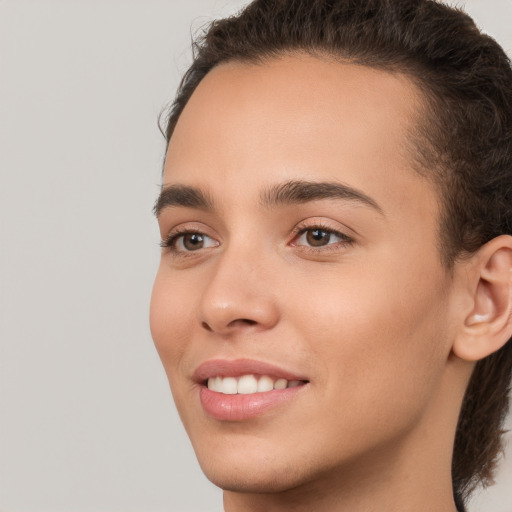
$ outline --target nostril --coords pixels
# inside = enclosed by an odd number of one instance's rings
[[[243,325],[247,325],[249,326],[256,325],[258,322],[254,320],[241,318],[243,319],[237,319],[229,323],[230,326]]]
[[[209,322],[205,321],[201,321],[200,326],[205,330],[212,333],[214,332],[226,334],[238,329],[251,328],[254,326],[259,326],[259,321],[247,318],[238,318],[223,324],[221,320],[217,325],[217,321]]]
[[[211,332],[213,331],[211,327],[205,322],[202,322],[201,324],[204,329]]]

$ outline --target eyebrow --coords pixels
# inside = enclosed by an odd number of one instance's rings
[[[290,204],[301,204],[317,200],[330,199],[339,199],[357,202],[372,208],[382,215],[385,215],[379,204],[372,198],[359,190],[341,183],[333,182],[313,182],[298,180],[292,180],[287,182],[273,186],[264,192],[261,197],[263,204],[268,207],[273,207]]]
[[[273,208],[293,204],[301,204],[317,200],[332,199],[340,199],[357,202],[370,207],[384,216],[383,210],[375,200],[358,189],[336,182],[313,182],[298,180],[293,180],[272,186],[261,193],[261,203],[268,208]],[[185,185],[170,185],[162,188],[153,208],[154,214],[158,217],[164,208],[185,207],[210,211],[214,209],[213,201],[207,193],[199,188]]]
[[[210,198],[207,193],[198,188],[184,185],[170,185],[162,188],[153,208],[154,214],[158,217],[164,208],[185,207],[206,210],[213,210],[213,202]]]

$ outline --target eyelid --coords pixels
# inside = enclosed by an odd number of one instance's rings
[[[330,222],[325,219],[311,218],[300,221],[292,230],[291,239],[287,244],[302,251],[308,251],[314,253],[325,253],[331,251],[337,251],[341,250],[345,247],[355,243],[355,237],[346,233],[346,231],[354,232],[350,228],[340,229],[338,221],[335,223],[339,226],[334,227]],[[162,237],[160,244],[162,248],[177,256],[191,256],[195,253],[200,253],[207,249],[211,249],[220,245],[219,237],[211,234],[211,229],[202,224],[198,226],[198,223],[181,224],[171,229],[167,235]],[[334,235],[341,240],[321,246],[316,247],[304,244],[296,244],[297,240],[305,233],[316,229],[320,229]],[[176,243],[179,238],[188,234],[199,234],[215,242],[213,246],[199,248],[196,250],[185,250],[176,248]]]
[[[291,246],[301,248],[299,249],[315,252],[323,252],[335,250],[339,250],[339,248],[355,243],[355,238],[347,233],[343,230],[333,226],[323,219],[307,219],[296,225],[292,233],[292,239],[290,243]],[[301,245],[294,243],[305,233],[317,229],[319,229],[330,233],[341,239],[340,241],[322,246],[315,247],[306,245]]]
[[[200,248],[196,251],[189,251],[177,249],[175,245],[178,239],[188,234],[198,234],[216,242],[216,246],[220,245],[219,241],[216,237],[209,233],[211,230],[206,227],[198,227],[197,224],[192,225],[188,224],[179,225],[171,229],[167,235],[163,236],[160,245],[163,249],[167,249],[168,251],[177,255],[183,255],[192,254],[196,252],[200,252]],[[208,249],[212,247],[207,247],[204,249]]]

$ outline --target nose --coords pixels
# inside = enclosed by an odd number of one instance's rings
[[[233,251],[220,257],[211,270],[210,279],[203,292],[198,310],[199,320],[203,328],[211,332],[223,335],[230,335],[243,330],[261,331],[272,328],[276,325],[279,319],[279,312],[272,285],[272,278],[269,266],[265,266],[260,258],[248,257],[242,250],[237,253]]]

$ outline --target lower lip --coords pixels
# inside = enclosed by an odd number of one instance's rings
[[[301,392],[306,385],[301,385],[296,387],[251,394],[236,394],[230,395],[212,391],[203,385],[200,390],[200,400],[204,410],[207,414],[215,419],[225,421],[241,421],[262,415],[268,411],[292,400],[297,394]]]

